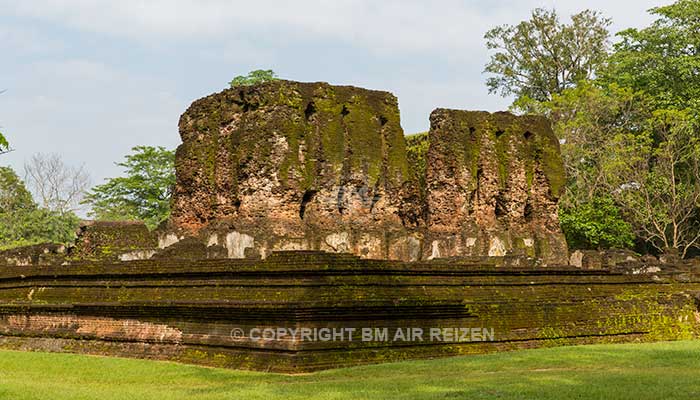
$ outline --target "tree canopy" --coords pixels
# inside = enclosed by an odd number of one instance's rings
[[[487,49],[496,50],[485,68],[486,72],[494,75],[486,80],[490,93],[498,93],[504,96],[515,95],[516,99],[529,98],[539,101],[549,100],[553,94],[574,86],[579,81],[592,78],[595,72],[605,61],[609,44],[608,26],[612,22],[595,11],[586,10],[572,16],[570,25],[561,23],[556,11],[539,8],[532,11],[531,18],[516,25],[504,25],[493,28],[485,34]]]
[[[659,17],[651,26],[641,29],[628,29],[619,33],[620,42],[616,44],[608,66],[601,73],[603,80],[621,85],[648,94],[659,108],[687,108],[700,111],[700,0],[681,0],[667,6],[654,8],[649,11]]]
[[[14,171],[8,167],[0,167],[0,249],[50,242],[68,244],[74,240],[75,233],[79,220],[72,212],[61,213],[38,207],[34,201],[30,193]]]
[[[170,216],[170,202],[175,181],[174,152],[161,147],[137,146],[132,149],[132,154],[126,156],[125,161],[116,164],[125,169],[125,176],[108,179],[106,183],[94,187],[86,196],[84,202],[92,207],[90,214],[93,218],[101,220],[139,220],[145,222],[148,227],[153,229]]]

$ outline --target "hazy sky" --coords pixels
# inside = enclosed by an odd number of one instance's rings
[[[614,21],[613,31],[649,23],[652,19],[645,10],[671,2],[639,0],[539,0],[442,1],[386,0],[297,0],[291,1],[251,0],[132,0],[0,0],[0,89],[8,90],[0,96],[0,125],[16,151],[0,157],[0,166],[9,164],[21,172],[24,161],[37,152],[59,152],[69,163],[86,165],[96,183],[121,172],[115,165],[135,145],[162,145],[174,149],[179,143],[177,119],[193,100],[225,88],[232,77],[256,69],[273,69],[283,78],[302,81],[323,81],[391,91],[399,98],[404,130],[409,133],[427,130],[429,113],[436,107],[489,110],[506,109],[510,101],[487,93],[483,68],[489,57],[482,37],[489,28],[504,23],[513,24],[527,18],[534,7],[555,7],[564,18],[585,8],[600,10]]]

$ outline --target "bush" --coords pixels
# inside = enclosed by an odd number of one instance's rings
[[[559,215],[562,229],[566,237],[569,248],[576,249],[631,248],[635,237],[631,225],[623,220],[619,210],[611,198],[596,198],[589,202],[575,207],[559,209]]]

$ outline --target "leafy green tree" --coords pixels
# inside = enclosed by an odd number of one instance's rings
[[[69,244],[74,240],[79,220],[72,212],[61,213],[37,207],[25,185],[10,167],[0,167],[0,249],[4,249],[47,242]]]
[[[116,164],[125,169],[125,177],[110,178],[105,184],[96,186],[86,195],[84,203],[91,206],[90,216],[99,220],[139,220],[145,222],[148,227],[153,229],[169,217],[172,192],[175,182],[175,153],[162,147],[137,146],[132,149],[133,153],[125,157],[126,161]]]
[[[659,17],[651,26],[641,29],[628,29],[617,34],[622,40],[614,46],[614,53],[610,59],[609,66],[601,71],[602,78],[608,82],[614,82],[622,86],[631,88],[636,91],[643,91],[653,98],[657,108],[666,108],[700,110],[700,0],[680,0],[671,5],[650,9],[651,13]]]
[[[670,5],[651,9],[651,13],[658,17],[651,25],[642,29],[628,29],[617,34],[622,40],[617,44],[606,68],[601,69],[599,80],[608,84],[613,83],[639,93],[644,93],[651,110],[650,116],[645,119],[643,132],[632,132],[618,135],[610,149],[615,159],[610,165],[611,189],[627,220],[631,222],[638,235],[660,251],[687,254],[690,249],[699,247],[700,233],[699,196],[700,175],[696,161],[700,156],[698,140],[700,136],[700,0],[680,0]]]
[[[56,243],[69,245],[74,242],[80,220],[74,213],[57,213],[40,207],[26,212],[14,214],[0,214],[0,249],[6,249],[44,243]]]
[[[647,121],[648,126],[644,133],[630,133],[618,135],[612,148],[608,178],[611,192],[626,218],[633,226],[638,236],[660,251],[666,253],[678,253],[685,258],[690,249],[700,248],[700,136],[692,112],[662,109],[654,111],[653,116]]]
[[[559,215],[562,229],[566,237],[568,245],[573,249],[627,248],[632,247],[635,236],[631,225],[625,222],[619,209],[610,197],[595,197],[589,202],[580,204],[574,207],[566,208],[560,208]]]
[[[0,167],[0,213],[15,213],[34,208],[35,206],[31,195],[24,184],[13,170],[9,167]]]
[[[497,40],[489,47],[503,49],[492,58],[486,70],[497,75],[489,81],[489,89],[506,95],[516,94],[513,109],[546,115],[552,120],[554,131],[560,139],[562,153],[567,173],[567,186],[560,203],[560,215],[564,231],[572,248],[624,247],[632,243],[630,233],[660,251],[685,255],[693,248],[700,248],[700,73],[700,0],[680,0],[672,5],[651,9],[659,17],[651,26],[641,29],[628,29],[619,34],[622,40],[614,46],[614,53],[606,59],[607,29],[609,22],[590,12],[584,24],[590,33],[577,36],[589,39],[587,50],[596,54],[586,68],[569,68],[573,73],[558,76],[550,71],[567,70],[566,50],[562,50],[573,36],[565,34],[554,13],[534,11],[532,19],[514,27],[502,27],[489,32],[486,40]]]
[[[635,238],[634,229],[626,220],[611,196],[611,170],[617,149],[615,139],[619,135],[637,133],[648,116],[643,97],[627,89],[614,85],[602,86],[590,81],[582,81],[575,87],[553,95],[550,101],[537,103],[538,108],[552,119],[554,131],[560,139],[562,156],[567,176],[567,183],[559,204],[559,212],[562,229],[571,248],[588,249],[631,247]]]
[[[485,72],[493,74],[486,82],[490,93],[499,93],[504,96],[515,95],[516,100],[528,98],[539,101],[547,101],[554,94],[576,85],[579,81],[592,78],[597,69],[604,63],[608,54],[610,20],[601,16],[598,12],[586,10],[572,16],[570,25],[561,23],[556,11],[539,8],[532,11],[531,18],[514,26],[508,25],[499,26],[488,31],[485,35],[487,47],[495,51],[485,68]]]
[[[603,86],[591,81],[581,81],[577,87],[564,90],[561,94],[553,94],[552,100],[539,103],[538,107],[552,120],[554,133],[560,138],[561,152],[567,175],[567,184],[560,202],[562,207],[569,208],[592,202],[597,198],[608,196],[610,189],[609,184],[610,160],[617,150],[615,140],[618,135],[639,133],[643,130],[647,120],[651,115],[646,97],[629,89],[620,87],[614,84]]]
[[[231,88],[242,86],[248,86],[261,83],[275,80],[279,79],[273,70],[255,70],[250,72],[246,75],[236,76],[233,80],[229,82]]]

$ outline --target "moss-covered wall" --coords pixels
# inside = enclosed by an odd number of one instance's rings
[[[283,372],[298,372],[376,362],[499,351],[520,348],[584,343],[686,339],[696,337],[700,326],[697,307],[700,276],[696,267],[674,274],[627,274],[569,268],[543,269],[508,266],[493,258],[411,263],[365,260],[348,255],[299,251],[276,253],[265,260],[150,260],[112,263],[86,262],[67,267],[9,267],[0,271],[0,347],[155,358],[219,366]],[[494,337],[486,341],[363,341],[358,333],[352,341],[292,340],[260,340],[248,335],[252,328],[387,328],[393,338],[398,328],[474,328],[492,331]]]
[[[197,235],[204,244],[225,247],[232,257],[247,254],[263,257],[275,250],[312,249],[352,253],[368,258],[412,260],[454,256],[517,254],[541,258],[547,263],[567,262],[567,250],[557,222],[556,205],[564,176],[557,141],[544,118],[437,109],[431,116],[431,132],[403,138],[397,101],[390,93],[322,83],[279,81],[234,88],[195,101],[180,119],[180,132],[183,142],[177,153],[177,182],[170,227],[162,232],[161,237]]]
[[[559,144],[546,118],[531,116],[518,116],[508,113],[475,112],[459,110],[437,109],[431,115],[431,127],[428,140],[426,194],[429,239],[432,243],[428,253],[435,256],[519,254],[539,258],[548,263],[567,263],[566,243],[560,229],[557,214],[557,204],[564,181],[564,169],[559,150]]]
[[[148,230],[143,222],[128,222],[90,221],[82,224],[79,228],[75,245],[67,249],[66,256],[66,261],[92,260],[102,260],[106,261],[144,259],[150,258],[154,254],[157,247],[157,236]]]
[[[178,184],[175,192],[173,221],[176,226],[195,230],[215,220],[231,218],[250,223],[264,222],[278,232],[292,235],[301,233],[304,220],[316,219],[319,224],[360,223],[371,213],[374,219],[391,219],[393,204],[379,204],[382,208],[372,209],[384,198],[391,199],[407,177],[407,165],[396,97],[388,93],[345,86],[333,86],[323,83],[306,83],[276,81],[260,85],[235,88],[195,101],[180,119],[180,131],[183,141],[177,153]]]

